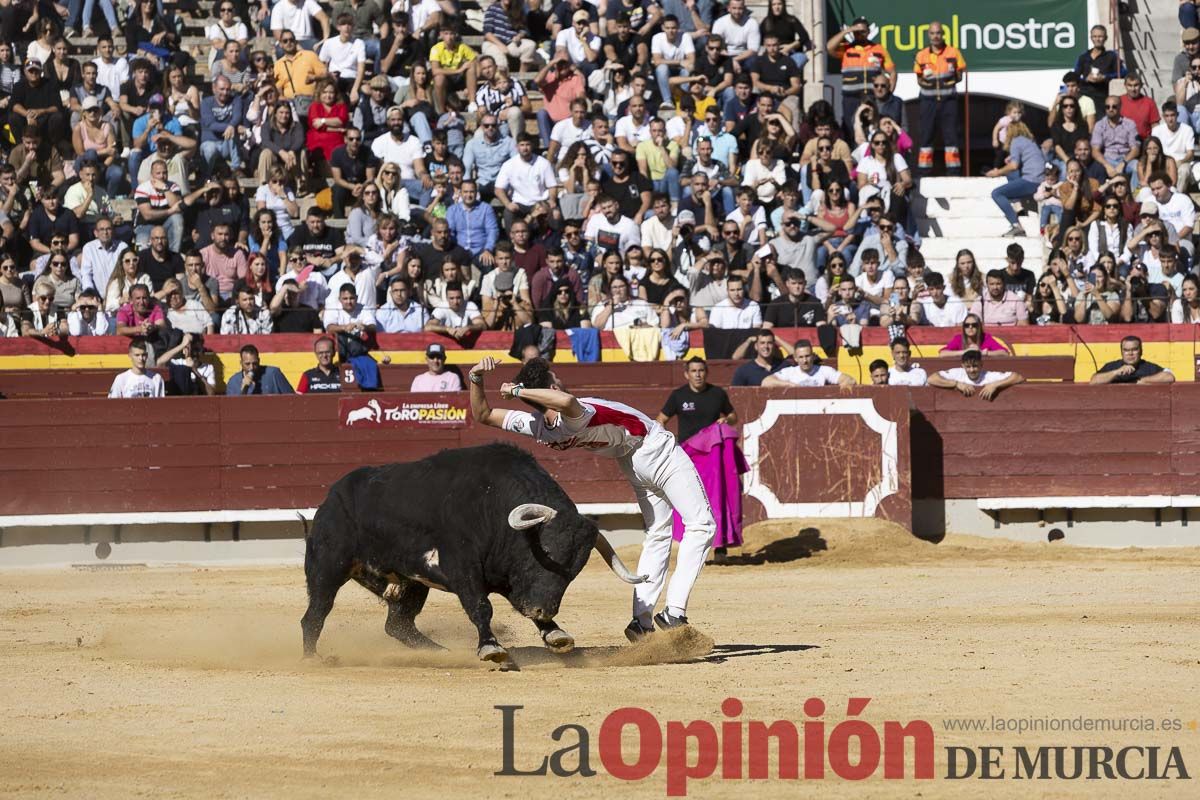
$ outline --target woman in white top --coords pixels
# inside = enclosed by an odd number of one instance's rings
[[[445,296],[447,285],[453,282],[460,284],[462,289],[463,297],[470,301],[476,295],[476,291],[479,286],[479,281],[472,279],[470,275],[464,274],[462,267],[455,262],[447,261],[441,265],[440,273],[438,277],[425,281],[424,286],[424,297],[425,303],[430,309],[443,308],[448,306]]]
[[[1128,264],[1132,255],[1126,247],[1133,232],[1122,211],[1120,201],[1113,197],[1109,197],[1104,200],[1101,217],[1087,226],[1087,257],[1084,262],[1089,267],[1104,253],[1113,253],[1120,263]]]
[[[1171,306],[1171,322],[1175,324],[1200,324],[1200,278],[1189,273],[1182,279],[1181,297],[1174,300]]]
[[[907,216],[908,204],[908,193],[912,187],[912,179],[908,166],[903,157],[894,151],[891,139],[881,131],[875,131],[868,140],[871,152],[859,161],[856,167],[860,206],[868,198],[877,195],[882,196],[888,218],[902,223]]]
[[[406,188],[402,185],[399,166],[393,162],[383,162],[375,182],[380,191],[380,198],[383,208],[402,220],[408,222],[411,218],[410,196]]]
[[[568,147],[557,164],[557,172],[559,181],[562,186],[559,196],[559,203],[563,219],[578,219],[582,217],[582,210],[587,198],[587,184],[589,180],[596,180],[600,178],[599,171],[592,157],[587,142],[577,141]]]
[[[299,209],[294,193],[286,184],[287,173],[280,167],[276,166],[271,169],[268,175],[268,181],[256,189],[255,198],[257,209],[270,209],[275,215],[281,238],[286,241],[290,238],[294,230],[291,218],[299,216]]]
[[[149,274],[139,273],[138,254],[131,249],[127,249],[122,254],[119,265],[113,272],[106,287],[105,296],[105,311],[109,313],[115,313],[124,305],[130,301],[130,291],[134,285],[142,285],[152,289],[152,282]]]
[[[778,191],[786,182],[786,166],[780,157],[780,153],[773,142],[760,140],[756,147],[757,157],[750,160],[744,166],[742,184],[755,190],[758,200],[764,205],[772,203]]]
[[[215,10],[217,15],[214,21],[207,26],[205,30],[206,38],[210,41],[212,48],[209,55],[208,63],[211,68],[216,59],[222,56],[225,45],[230,41],[236,41],[243,47],[247,44],[249,37],[249,32],[245,24],[235,16],[235,5],[229,0],[217,0]]]

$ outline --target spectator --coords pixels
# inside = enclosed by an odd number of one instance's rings
[[[802,270],[790,269],[785,272],[784,282],[787,292],[777,300],[766,305],[763,315],[763,327],[768,330],[775,327],[787,328],[800,327],[812,327],[825,324],[824,313],[820,302],[811,294],[807,292],[807,278]]]
[[[168,167],[166,161],[156,160],[150,166],[151,178],[139,185],[134,193],[137,209],[135,230],[137,246],[144,247],[150,243],[151,232],[159,225],[164,229],[171,249],[178,252],[182,245],[184,224],[183,215],[184,201],[180,187],[168,179]]]
[[[1110,281],[1103,269],[1093,268],[1089,273],[1088,279],[1079,295],[1075,298],[1074,319],[1077,324],[1107,324],[1120,309],[1121,297],[1115,285],[1110,285]]]
[[[316,52],[301,46],[295,34],[290,30],[278,30],[275,34],[283,54],[274,65],[274,80],[282,98],[295,104],[298,118],[305,118],[313,101],[318,81],[326,76],[326,69]],[[275,4],[275,10],[289,15],[294,7],[290,1],[287,5]],[[315,2],[305,0],[305,4],[319,9]]]
[[[11,119],[16,135],[20,136],[27,126],[34,129],[62,156],[70,153],[71,134],[58,85],[46,79],[43,74],[42,62],[34,56],[26,60],[22,80],[13,87],[10,101]]]
[[[162,376],[157,373],[148,373],[146,369],[149,356],[149,349],[144,339],[135,338],[130,342],[128,351],[131,364],[131,368],[116,376],[108,394],[108,398],[134,398],[165,397],[165,386]]]
[[[596,200],[595,205],[600,213],[593,215],[589,220],[584,231],[584,238],[595,246],[598,251],[612,251],[623,254],[630,248],[641,244],[641,232],[634,220],[624,215],[619,202],[611,196],[603,195]]]
[[[77,218],[70,209],[61,208],[59,197],[49,186],[41,190],[41,205],[31,210],[27,233],[29,245],[36,254],[47,254],[52,250],[49,244],[56,235],[66,236],[68,252],[75,252],[79,249],[80,229]]]
[[[493,57],[499,65],[506,66],[509,59],[517,59],[521,70],[531,70],[536,62],[535,54],[537,43],[532,37],[524,16],[524,3],[517,0],[498,0],[487,7],[484,15],[482,51],[484,55]]]
[[[319,274],[310,275],[303,287],[293,273],[289,273],[278,281],[275,299],[270,305],[275,333],[321,333],[323,329],[317,310],[307,303],[313,302],[304,296],[310,290],[327,291]]]
[[[622,275],[617,274],[609,279],[609,298],[596,305],[591,317],[592,325],[597,328],[613,330],[626,326],[658,326],[659,322],[658,316],[650,305],[643,300],[630,297],[629,281]]]
[[[577,271],[567,265],[563,251],[560,247],[552,247],[546,251],[545,266],[529,280],[530,296],[533,308],[539,310],[546,308],[555,298],[556,286],[565,281],[572,290],[574,303],[582,302],[583,296],[583,288],[582,281]]]
[[[469,264],[472,259],[471,253],[456,244],[451,236],[450,227],[446,220],[437,220],[431,226],[431,241],[417,246],[414,251],[421,261],[423,274],[431,278],[440,274],[442,264],[447,260],[462,264]]]
[[[888,366],[886,361],[882,359],[875,359],[869,364],[868,373],[872,386],[884,386],[889,385],[890,374]]]
[[[1150,136],[1152,129],[1161,119],[1154,99],[1143,93],[1143,83],[1139,75],[1135,73],[1130,73],[1124,78],[1125,94],[1121,99],[1121,117],[1134,121],[1138,137],[1143,140]]]
[[[335,151],[344,146],[346,130],[349,126],[349,108],[342,98],[338,82],[333,77],[327,77],[318,84],[316,92],[316,101],[312,103],[308,111],[306,141],[309,158],[313,159],[313,169],[322,175],[330,173],[331,168],[329,164]],[[376,139],[376,144],[384,138]]]
[[[178,345],[164,352],[156,361],[156,367],[168,369],[167,387],[171,395],[191,395],[212,396],[216,394],[216,374],[213,364],[204,362],[204,340],[202,335],[185,331]]]
[[[338,82],[338,88],[348,96],[350,106],[357,106],[365,72],[366,60],[366,46],[362,39],[355,37],[355,22],[353,14],[343,11],[336,14],[335,23],[338,35],[327,39],[322,43],[317,56],[325,64],[330,76]]]
[[[853,378],[831,367],[823,365],[818,366],[810,340],[800,339],[795,343],[793,351],[794,366],[784,367],[765,377],[761,384],[765,388],[817,387],[827,385],[852,386],[857,383]]]
[[[900,154],[895,152],[891,139],[883,131],[874,131],[869,138],[870,150],[857,164],[859,199],[860,203],[865,203],[869,198],[877,196],[882,198],[887,217],[899,223],[907,218],[908,204],[908,195],[913,185],[910,171],[906,162]],[[1037,175],[1030,180],[1040,180],[1043,165],[1040,161],[1037,165]],[[1040,159],[1040,151],[1030,138],[1028,143],[1033,146]],[[1036,182],[1029,193],[1030,197],[1036,187]],[[1028,136],[1029,129],[1023,129]]]
[[[84,336],[104,336],[114,333],[115,326],[112,319],[102,309],[103,301],[98,292],[93,288],[88,288],[81,292],[67,318],[68,334],[75,337]]]
[[[982,364],[982,354],[980,350],[972,348],[961,353],[962,366],[938,372],[928,377],[928,384],[933,387],[957,391],[966,397],[976,396],[987,401],[992,401],[1001,390],[1024,382],[1024,377],[1015,372],[1004,372],[985,370]]]
[[[782,50],[781,42],[777,33],[767,33],[762,38],[764,53],[752,61],[750,69],[754,88],[761,93],[772,96],[776,101],[777,110],[789,112],[793,127],[799,127],[802,114],[801,96],[802,86],[802,77],[800,69]]]
[[[887,368],[888,376],[887,385],[920,387],[928,384],[928,377],[925,370],[911,362],[911,349],[907,340],[899,338],[893,340],[889,346],[893,358],[894,366]]]
[[[1023,122],[1016,122],[1008,126],[1007,141],[1009,154],[1003,167],[987,171],[987,177],[1007,177],[1007,184],[994,189],[991,194],[993,200],[1009,222],[1011,228],[1003,236],[1018,237],[1025,235],[1012,205],[1012,201],[1032,198],[1044,173],[1045,162],[1040,149],[1034,142],[1029,128]],[[1093,133],[1093,147],[1097,140]]]
[[[163,292],[165,296],[167,322],[172,329],[195,334],[206,334],[214,332],[212,313],[198,301],[186,299],[180,280],[173,277],[164,283]]]
[[[236,281],[245,279],[248,269],[246,253],[234,245],[232,229],[228,224],[217,224],[213,230],[213,243],[200,251],[205,265],[205,272],[208,276],[217,280],[220,300],[225,301],[232,299]]]
[[[1110,82],[1124,75],[1125,69],[1120,58],[1115,51],[1106,49],[1107,41],[1107,28],[1102,25],[1094,25],[1090,30],[1091,48],[1079,56],[1076,62],[1074,71],[1081,83],[1081,91],[1094,102],[1097,107],[1103,105],[1110,92]]]
[[[536,309],[535,319],[541,326],[558,330],[568,330],[576,328],[592,328],[591,322],[585,315],[584,309],[580,306],[571,282],[565,278],[561,278],[550,287],[550,296]]]
[[[213,95],[201,100],[200,125],[201,135],[200,152],[209,175],[214,171],[219,156],[235,171],[242,171],[243,164],[239,138],[244,130],[245,118],[242,96],[234,94],[231,82],[225,76],[218,76],[213,83]]]
[[[68,309],[72,307],[80,290],[80,281],[71,271],[69,259],[64,249],[51,254],[37,279],[37,283],[43,283],[53,288],[55,292],[55,305],[60,309]]]
[[[273,320],[269,309],[258,305],[253,291],[248,286],[241,284],[236,291],[236,302],[225,311],[221,318],[220,331],[221,335],[253,335],[268,334],[273,331]]]
[[[364,341],[376,331],[376,319],[372,309],[366,308],[359,302],[354,285],[347,282],[341,286],[337,294],[339,306],[335,308],[326,307],[321,315],[326,332],[335,336],[342,334]]]
[[[495,115],[485,114],[480,118],[479,131],[466,143],[463,162],[466,175],[477,180],[482,197],[489,201],[495,197],[495,183],[504,164],[511,159],[517,157],[516,138],[501,135],[498,121]]]
[[[1194,245],[1191,241],[1196,214],[1196,206],[1187,194],[1175,190],[1170,176],[1163,172],[1157,172],[1150,175],[1147,186],[1138,192],[1136,199],[1143,203],[1151,201],[1155,203],[1160,219],[1174,230],[1178,237],[1178,245],[1188,252],[1189,260],[1194,254]]]
[[[1123,173],[1131,178],[1136,177],[1136,165],[1140,150],[1137,127],[1133,121],[1121,115],[1121,99],[1115,96],[1110,96],[1104,100],[1105,116],[1096,123],[1092,133],[1091,144],[1095,161],[1105,167],[1110,177]]]
[[[129,290],[129,301],[118,310],[116,317],[116,335],[146,339],[152,343],[160,342],[167,329],[165,315],[161,305],[157,303],[152,295],[149,287],[140,283],[132,286]]]
[[[970,305],[969,313],[978,315],[990,325],[1003,326],[1024,325],[1028,324],[1027,311],[1021,296],[1007,288],[1006,281],[1006,270],[989,270],[986,279],[987,293]]]
[[[226,396],[267,395],[281,395],[294,394],[293,389],[278,367],[262,365],[258,349],[253,345],[246,345],[241,348],[240,355],[241,370],[230,378],[226,387]],[[280,4],[286,4],[292,0],[281,0]]]
[[[555,37],[555,58],[568,60],[586,77],[599,67],[599,60],[602,53],[602,43],[600,38],[593,33],[591,15],[588,11],[581,8],[571,15],[571,27],[558,31]]]
[[[956,175],[962,170],[958,146],[960,135],[958,120],[958,100],[957,85],[965,76],[967,65],[960,51],[946,42],[942,23],[935,21],[930,23],[928,30],[929,45],[917,53],[913,63],[919,87],[920,140],[918,158],[918,172],[927,173],[933,168],[933,148],[935,133],[940,128],[944,150],[945,166],[948,175]],[[1078,109],[1077,102],[1071,101],[1076,113]],[[880,113],[886,113],[882,107]]]
[[[325,309],[336,309],[340,307],[340,290],[345,283],[354,287],[358,302],[364,307],[373,310],[377,307],[376,290],[379,268],[364,265],[363,250],[357,246],[348,246],[344,251],[341,263],[341,269],[328,280],[329,293],[326,298]]]
[[[671,418],[678,416],[678,441],[685,442],[697,433],[715,423],[737,425],[738,417],[725,390],[707,381],[708,369],[707,362],[698,356],[694,356],[687,361],[685,368],[686,383],[671,392],[657,416],[657,422],[665,426]]]
[[[54,304],[55,294],[54,287],[46,282],[35,282],[32,292],[32,303],[21,312],[21,335],[27,337],[52,338],[68,335],[68,326],[67,315],[62,308]]]
[[[1182,192],[1187,190],[1194,181],[1192,174],[1195,142],[1195,133],[1189,124],[1180,121],[1178,104],[1173,100],[1167,100],[1162,105],[1162,121],[1152,129],[1151,135],[1160,141],[1164,154],[1176,163],[1176,189]]]
[[[484,320],[475,304],[465,300],[461,285],[450,284],[446,289],[446,306],[435,309],[432,318],[426,324],[424,330],[449,336],[460,343],[485,329]]]
[[[511,228],[517,216],[527,216],[538,202],[549,201],[557,214],[558,204],[558,179],[549,161],[534,152],[533,138],[525,134],[518,140],[517,155],[504,163],[497,176],[495,184],[496,197],[505,207],[505,227]]]
[[[1142,358],[1142,340],[1136,336],[1126,336],[1121,341],[1121,359],[1108,362],[1097,371],[1089,381],[1094,385],[1114,383],[1172,384],[1176,379],[1170,370]]]
[[[483,268],[491,268],[494,263],[494,253],[499,233],[494,211],[491,206],[479,201],[478,187],[475,181],[467,179],[460,183],[460,199],[447,210],[446,221],[450,233],[458,244],[470,252],[476,263]]]
[[[983,322],[976,313],[967,313],[962,322],[961,333],[955,335],[940,351],[941,356],[954,356],[970,350],[1006,355],[1010,353],[1009,349],[989,334],[984,331]]]
[[[662,99],[661,108],[672,109],[675,105],[671,102],[673,78],[690,76],[695,67],[695,47],[691,36],[681,31],[678,17],[668,14],[662,18],[660,32],[651,37],[650,52],[660,96]]]
[[[1192,58],[1200,54],[1200,32],[1195,25],[1184,25],[1181,35],[1182,50],[1175,55],[1172,66],[1171,79],[1172,86],[1183,77],[1188,74],[1189,64]],[[1181,15],[1184,9],[1189,9],[1190,15],[1195,13],[1194,4],[1189,2],[1181,2],[1180,7]]]
[[[461,377],[458,372],[446,370],[446,352],[444,346],[439,343],[432,343],[427,346],[425,353],[427,371],[415,376],[410,387],[410,392],[445,392],[460,391],[464,388]]]
[[[333,365],[333,361],[336,348],[335,342],[330,336],[320,336],[314,344],[314,351],[317,361],[316,366],[305,371],[301,376],[295,391],[300,394],[314,394],[341,393],[341,381],[340,370]]]
[[[761,310],[758,304],[746,297],[745,280],[739,276],[733,274],[726,282],[727,297],[719,302],[708,311],[708,326],[713,328],[732,329],[761,328],[763,324]]]
[[[1052,273],[1047,273],[1039,280],[1033,293],[1026,297],[1026,301],[1029,311],[1028,316],[1031,324],[1040,325],[1054,324],[1071,321],[1070,311],[1059,282]],[[1070,285],[1074,286],[1074,282],[1070,281]]]
[[[785,363],[784,356],[780,351],[787,353],[790,349],[786,343],[776,339],[773,331],[767,328],[756,332],[740,345],[731,356],[735,359],[744,357],[748,349],[753,348],[755,354],[752,359],[740,365],[734,373],[731,384],[736,387],[743,386],[760,386],[765,378]]]
[[[305,217],[305,226],[294,231],[288,240],[289,249],[299,248],[304,263],[311,264],[319,271],[327,275],[334,273],[346,247],[342,231],[328,226],[326,221],[327,213],[318,206],[314,205],[307,210]]]
[[[474,112],[476,108],[475,98],[477,90],[478,71],[477,53],[471,48],[460,40],[457,28],[453,22],[445,21],[439,26],[438,33],[440,41],[429,50],[429,61],[432,67],[435,109],[442,114],[447,108],[447,97],[449,93],[465,90],[470,102],[469,111]]]
[[[151,278],[139,272],[139,257],[133,250],[124,250],[117,268],[113,272],[104,288],[105,306],[106,312],[115,314],[124,305],[130,302],[132,288],[137,285],[142,285],[149,289],[151,288]]]
[[[577,71],[569,58],[559,52],[549,63],[538,72],[533,82],[542,90],[544,98],[543,108],[536,115],[539,132],[543,146],[548,147],[554,125],[570,116],[570,103],[576,98],[586,96],[586,88],[583,76]]]

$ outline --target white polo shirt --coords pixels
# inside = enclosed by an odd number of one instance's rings
[[[927,373],[921,367],[913,365],[906,371],[900,371],[895,366],[889,367],[889,385],[900,386],[926,386],[928,381]]]
[[[385,133],[375,139],[372,145],[372,153],[383,162],[392,162],[399,166],[401,180],[413,180],[417,176],[412,163],[419,158],[424,159],[424,150],[419,140],[415,135],[411,135],[402,142],[397,142],[390,133]]]
[[[830,385],[835,385],[839,383],[841,373],[837,370],[826,365],[820,365],[811,373],[807,373],[798,366],[787,367],[772,374],[776,377],[800,387],[816,387]]]
[[[353,77],[356,73],[359,65],[364,64],[366,59],[364,42],[360,39],[353,39],[348,42],[342,42],[340,38],[336,36],[326,40],[321,46],[318,56],[331,73],[336,73],[343,78]]]
[[[315,39],[312,21],[312,17],[317,14],[323,13],[321,6],[314,0],[304,0],[299,7],[289,0],[279,0],[274,6],[271,14],[270,25],[271,30],[290,30],[299,39]]]
[[[734,306],[731,299],[727,298],[714,305],[709,312],[709,326],[714,328],[727,329],[737,329],[758,328],[762,327],[762,320],[761,309],[758,303],[745,298],[741,307]]]
[[[673,43],[668,40],[665,33],[661,32],[653,36],[651,42],[651,54],[660,56],[667,61],[681,61],[696,51],[690,36],[682,32],[677,33],[678,41]]]

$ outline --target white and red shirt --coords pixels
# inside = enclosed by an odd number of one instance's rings
[[[537,441],[557,449],[585,448],[599,455],[615,458],[626,458],[640,448],[645,440],[669,433],[661,425],[638,410],[618,402],[588,398],[578,400],[584,412],[582,416],[572,419],[560,414],[553,425],[549,424],[541,412],[507,411],[503,425],[504,430],[532,437]]]

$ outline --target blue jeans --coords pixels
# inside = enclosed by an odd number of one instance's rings
[[[139,249],[143,249],[149,246],[150,235],[153,228],[161,225],[166,231],[168,238],[168,246],[174,252],[179,253],[182,244],[183,228],[183,219],[181,214],[173,214],[164,220],[154,223],[148,223],[140,224],[135,227],[135,241]]]
[[[428,206],[432,196],[432,191],[424,188],[420,179],[415,178],[402,180],[403,185],[408,192],[410,198],[410,202],[423,208]]]
[[[429,144],[432,139],[432,129],[426,115],[422,112],[416,112],[410,116],[408,122],[412,131],[423,145]]]
[[[65,27],[79,29],[82,21],[82,27],[90,29],[97,0],[70,0],[68,4],[68,18]],[[99,0],[101,10],[110,29],[116,31],[120,29],[115,12],[112,0]]]
[[[796,64],[797,68],[802,70],[809,60],[808,54],[802,51],[792,52],[790,56],[791,60]]]
[[[549,146],[551,135],[554,122],[543,108],[537,112],[536,117],[541,143],[543,148],[548,148]]]
[[[1181,28],[1193,28],[1200,27],[1200,16],[1197,12],[1197,8],[1192,2],[1181,3],[1178,8],[1178,18]]]
[[[231,169],[237,169],[243,166],[237,138],[223,139],[216,141],[208,141],[200,143],[200,152],[210,174],[217,156],[223,157],[228,163]]]
[[[1063,214],[1063,210],[1061,206],[1056,206],[1043,204],[1039,214],[1039,227],[1045,230],[1052,217],[1056,222],[1061,223]]]
[[[1011,225],[1018,225],[1018,220],[1017,214],[1010,201],[1032,198],[1038,187],[1036,183],[1024,179],[1015,173],[1010,173],[1007,177],[1007,183],[991,191],[991,197]]]
[[[1136,189],[1138,184],[1137,177],[1137,162],[1133,161],[1126,163],[1123,158],[1110,158],[1106,156],[1105,160],[1109,165],[1116,166],[1124,165],[1122,171],[1129,179],[1131,189]]]
[[[690,74],[686,68],[682,67],[675,67],[665,64],[661,64],[655,67],[655,75],[661,98],[664,103],[672,103],[672,94],[669,82],[670,77],[677,76],[687,76]]]
[[[663,179],[652,180],[652,188],[654,192],[667,193],[673,205],[677,205],[680,199],[680,175],[678,169],[671,167],[666,170]]]

